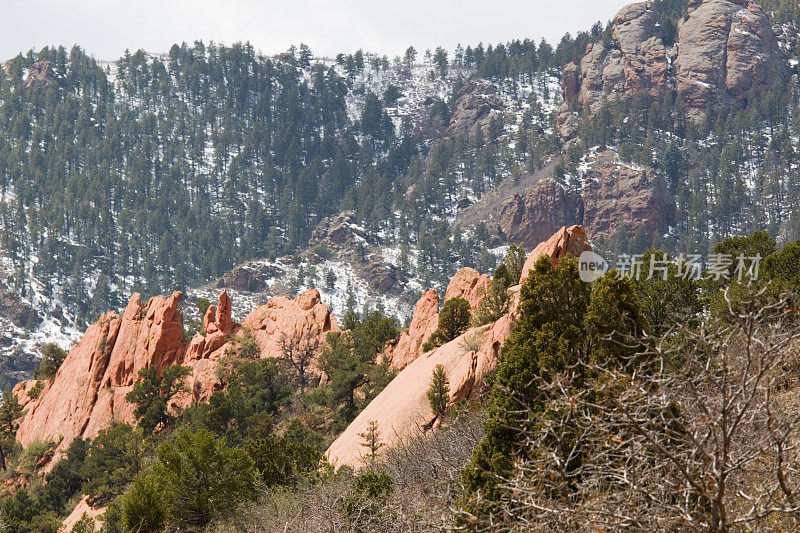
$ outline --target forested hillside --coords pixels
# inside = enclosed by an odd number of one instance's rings
[[[541,194],[546,214],[526,221],[546,235],[591,213],[602,213],[604,225],[586,224],[596,245],[609,252],[640,251],[654,244],[671,251],[707,251],[718,239],[764,227],[783,242],[798,234],[797,170],[796,10],[788,2],[764,2],[778,48],[773,62],[783,73],[716,102],[700,120],[691,119],[674,57],[681,31],[690,36],[691,24],[687,2],[660,0],[650,6],[655,25],[647,30],[665,47],[663,86],[624,89],[625,98],[614,98],[617,88],[589,89],[593,104],[580,110],[568,82],[569,64],[585,79],[584,63],[618,53],[628,60],[628,42],[619,40],[621,21],[601,22],[554,45],[532,39],[421,52],[412,48],[396,59],[365,51],[319,59],[304,45],[275,56],[265,56],[248,44],[183,43],[160,55],[138,50],[113,61],[98,61],[83,49],[45,48],[6,61],[0,81],[0,222],[3,226],[4,281],[45,318],[49,333],[61,328],[62,344],[107,308],[119,308],[131,290],[150,295],[206,285],[244,261],[261,260],[263,282],[255,283],[254,302],[270,286],[295,292],[314,285],[329,291],[336,307],[362,310],[370,290],[391,285],[391,313],[405,321],[420,290],[443,286],[459,265],[491,270],[509,242],[521,242],[506,220],[490,212],[547,177],[564,190],[564,201]],[[580,202],[580,210],[552,214],[554,206],[569,205],[597,178],[595,155],[607,150],[627,172],[647,175],[639,184],[645,195],[663,180],[654,209],[676,214],[655,223],[630,224],[627,205],[606,207]],[[352,226],[361,243],[348,258],[310,239],[319,223],[344,211],[355,213]],[[12,337],[39,326],[35,320],[13,325]],[[473,205],[479,216],[459,215]]]

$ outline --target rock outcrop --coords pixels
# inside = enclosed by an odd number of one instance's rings
[[[531,189],[522,195],[516,194],[504,202],[500,212],[498,223],[507,240],[531,249],[551,235],[560,228],[578,223],[582,217],[582,203],[579,195],[565,189],[565,187],[553,179],[542,179]]]
[[[592,248],[587,237],[585,229],[578,224],[568,228],[564,227],[559,230],[546,241],[540,243],[529,255],[523,267],[520,282],[522,284],[526,281],[531,271],[541,256],[548,255],[555,265],[561,259],[567,255],[578,257],[585,251],[591,250]]]
[[[55,71],[54,64],[50,61],[44,60],[34,63],[29,67],[27,76],[25,80],[25,87],[30,88],[37,84],[42,84],[51,87],[59,86],[60,80]]]
[[[386,388],[365,408],[327,450],[327,457],[334,465],[358,468],[366,464],[362,436],[371,421],[377,421],[381,441],[388,446],[395,445],[412,436],[436,428],[437,416],[431,409],[427,395],[435,365],[443,365],[449,380],[449,405],[462,399],[475,400],[486,391],[485,378],[496,368],[502,346],[510,334],[517,316],[516,305],[509,312],[494,323],[477,328],[472,328],[456,339],[434,350],[414,357]],[[584,230],[579,226],[562,229],[534,250],[527,262],[532,264],[544,253],[549,253],[555,262],[568,253],[578,254],[590,248]],[[395,351],[404,343],[408,343],[429,326],[434,317],[434,310],[438,308],[438,298],[434,291],[428,291],[418,303],[411,327],[395,346]],[[451,280],[447,294],[460,294],[472,303],[484,284],[484,278],[471,269],[463,269]],[[518,286],[511,291],[518,292]]]
[[[614,18],[612,32],[613,46],[606,46],[602,41],[589,44],[585,56],[581,59],[579,67],[573,64],[565,66],[562,84],[565,103],[578,104],[580,108],[591,113],[596,112],[607,98],[620,98],[632,95],[640,91],[647,91],[655,95],[670,88],[667,52],[663,42],[658,14],[654,10],[651,2],[638,2],[622,8]]]
[[[369,237],[365,229],[358,225],[355,211],[344,211],[336,215],[323,219],[315,228],[309,241],[309,246],[312,250],[316,249],[322,253],[322,249],[327,248],[328,253],[332,252],[342,256],[355,256],[359,244],[370,244]]]
[[[748,0],[691,0],[689,4],[688,17],[678,25],[678,51],[675,63],[678,94],[682,97],[692,118],[702,118],[710,107],[727,97],[743,101],[754,86],[767,84],[787,74],[786,60],[779,48],[769,18],[760,6]]]
[[[581,224],[592,238],[600,237],[609,238],[616,236],[622,227],[631,236],[642,233],[651,240],[667,232],[675,217],[676,206],[662,173],[651,167],[639,167],[624,163],[613,149],[588,154],[581,186],[575,190],[569,190],[553,179],[543,179],[523,195],[516,194],[504,202],[498,223],[507,241],[522,245],[529,249],[545,239],[560,227]]]
[[[139,294],[134,294],[123,314],[110,311],[88,328],[80,342],[72,349],[64,362],[36,399],[32,399],[28,394],[35,384],[34,380],[19,383],[13,390],[26,409],[16,439],[25,446],[36,440],[55,440],[63,451],[75,437],[93,438],[114,419],[135,424],[134,407],[124,399],[138,378],[138,371],[154,365],[160,369],[173,364],[183,364],[190,367],[192,373],[186,378],[189,392],[177,398],[177,406],[184,407],[192,402],[208,400],[212,393],[223,386],[217,371],[218,362],[228,349],[237,349],[244,328],[249,328],[258,346],[260,357],[282,357],[284,347],[303,345],[316,352],[321,348],[328,331],[339,331],[336,319],[321,301],[318,291],[312,289],[292,300],[285,298],[275,298],[251,312],[240,326],[231,320],[232,303],[225,290],[220,294],[218,304],[210,307],[204,318],[205,334],[197,334],[187,344],[183,338],[183,327],[179,304],[183,294],[176,292],[168,298],[153,297],[143,306]]]
[[[621,228],[625,228],[628,234],[632,236],[637,232],[642,232],[651,240],[665,233],[674,220],[676,207],[674,199],[669,191],[663,174],[650,167],[636,168],[623,164],[615,152],[606,151],[598,154],[585,178],[582,201],[583,213],[580,219],[588,234],[593,237],[602,236],[609,237],[617,235]]]
[[[388,361],[390,368],[400,370],[406,367],[423,353],[422,346],[436,330],[438,326],[439,297],[435,289],[430,289],[424,293],[417,303],[413,315],[409,328],[403,331],[398,338],[388,343],[381,357]]]
[[[433,288],[423,293],[416,305],[410,326],[396,339],[387,343],[383,353],[379,355],[379,359],[388,361],[390,368],[397,370],[402,370],[424,353],[422,347],[436,330],[438,326],[439,312],[439,296]],[[491,281],[491,277],[485,274],[481,275],[474,269],[467,267],[459,270],[449,283],[445,295],[444,302],[454,298],[462,298],[468,301],[474,310],[488,289]]]
[[[594,113],[607,101],[629,97],[644,90],[655,96],[675,90],[685,104],[690,119],[701,120],[712,106],[727,99],[745,100],[753,87],[768,84],[787,75],[788,65],[767,15],[759,5],[749,0],[690,0],[687,17],[678,23],[677,40],[675,47],[666,48],[662,34],[662,25],[651,1],[634,3],[622,8],[613,20],[611,43],[600,41],[589,44],[580,64],[570,63],[563,68],[562,77],[563,104],[558,117],[558,131],[564,139],[571,138],[576,132],[574,111]]]
[[[140,369],[154,364],[160,368],[182,361],[182,323],[177,308],[183,294],[177,292],[168,298],[155,297],[143,306],[139,294],[134,294],[122,316],[113,311],[107,313],[88,328],[80,343],[73,348],[53,379],[46,386],[37,399],[31,400],[27,393],[33,382],[22,382],[14,390],[27,410],[17,434],[18,440],[26,446],[35,440],[69,441],[78,436],[92,438],[114,419],[134,423],[133,406],[125,400],[125,395],[131,390]]]
[[[84,496],[66,519],[62,523],[61,529],[59,531],[66,533],[71,532],[73,528],[85,515],[96,520],[96,522],[102,521],[102,516],[106,511],[108,507],[100,507],[94,508],[88,504],[88,496]]]
[[[463,133],[475,138],[478,131],[486,134],[488,126],[492,118],[501,114],[505,107],[494,84],[481,80],[471,80],[465,84],[459,92],[454,108],[450,124],[447,130],[447,135],[454,136]]]

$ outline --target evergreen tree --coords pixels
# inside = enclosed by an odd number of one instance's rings
[[[174,420],[174,416],[169,412],[170,402],[177,394],[186,390],[184,382],[184,378],[189,375],[191,368],[179,365],[169,366],[160,371],[156,365],[139,370],[140,381],[135,382],[133,389],[126,396],[126,400],[135,405],[134,414],[139,422],[139,426],[148,434],[152,434],[158,427],[170,427]]]
[[[443,365],[439,364],[435,368],[432,377],[432,382],[427,392],[427,396],[432,410],[439,419],[443,418],[446,412],[449,400],[449,385],[445,369]]]

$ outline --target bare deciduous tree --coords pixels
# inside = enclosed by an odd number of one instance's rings
[[[283,356],[284,361],[296,376],[300,394],[304,393],[310,382],[310,368],[317,354],[319,347],[319,341],[318,328],[310,327],[296,338],[288,337],[285,333],[281,335],[279,341]]]
[[[463,515],[470,528],[498,531],[602,531],[626,529],[641,531],[706,531],[797,530],[800,526],[800,405],[789,385],[800,334],[797,317],[783,301],[769,302],[762,292],[730,304],[725,320],[708,320],[697,329],[682,328],[656,338],[628,339],[641,349],[625,370],[585,362],[572,373],[542,379],[539,385],[548,401],[524,424],[525,458],[514,465],[513,474],[502,480],[505,496],[501,502],[489,502],[495,511],[490,517]],[[590,388],[578,390],[570,386],[576,372],[597,376]]]

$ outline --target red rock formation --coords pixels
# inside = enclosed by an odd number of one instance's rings
[[[410,326],[407,330],[403,331],[398,339],[388,343],[383,353],[378,358],[388,360],[391,369],[402,370],[423,353],[422,346],[438,328],[439,297],[435,290],[431,289],[424,293],[416,305]],[[479,274],[476,270],[467,267],[458,271],[447,286],[444,302],[454,298],[462,298],[468,301],[474,310],[490,285],[491,280],[490,276]]]
[[[516,306],[512,306],[511,311],[493,324],[471,329],[456,339],[430,352],[413,357],[395,378],[355,419],[327,450],[327,457],[336,466],[346,465],[357,468],[366,465],[362,436],[371,421],[377,421],[381,441],[389,447],[417,433],[436,427],[436,416],[431,410],[427,395],[434,369],[439,364],[444,366],[450,385],[450,405],[461,399],[474,400],[486,391],[485,379],[495,368],[499,359],[501,347],[510,334],[517,316]],[[583,250],[591,249],[581,226],[563,228],[548,240],[540,244],[531,254],[526,263],[531,265],[546,252],[555,262],[568,253],[579,255]],[[434,291],[430,291],[418,302],[411,328],[402,337],[394,348],[394,356],[399,357],[411,352],[400,352],[400,345],[408,346],[434,317],[432,310],[439,305]],[[451,281],[447,291],[456,294],[455,286],[462,288],[470,285],[478,276],[473,269],[462,269]],[[516,294],[518,286],[511,290]]]
[[[461,399],[475,399],[484,389],[484,378],[493,371],[499,358],[500,348],[507,338],[513,325],[513,318],[507,315],[491,326],[472,329],[456,339],[414,360],[370,403],[332,444],[327,451],[327,457],[336,466],[346,465],[358,468],[366,464],[364,455],[363,438],[358,435],[365,432],[369,423],[374,420],[378,422],[381,441],[390,446],[397,443],[423,428],[430,428],[436,419],[426,395],[435,366],[439,364],[444,365],[450,384],[450,404]],[[472,342],[477,346],[477,350],[472,350]]]
[[[403,331],[398,339],[388,343],[381,357],[386,359],[392,369],[402,370],[422,354],[422,346],[436,330],[438,325],[439,296],[433,288],[423,293],[416,305],[409,328]]]
[[[62,523],[60,531],[67,533],[71,532],[73,527],[86,515],[94,519],[98,522],[101,521],[101,516],[106,512],[107,507],[92,508],[88,503],[88,496],[84,496],[66,519]]]
[[[520,282],[524,283],[537,260],[542,256],[546,254],[553,260],[554,264],[568,254],[578,257],[583,252],[591,249],[585,230],[582,226],[576,225],[568,228],[564,226],[549,239],[539,244],[531,253],[525,263],[523,269]]]
[[[310,343],[315,347],[321,346],[328,332],[341,332],[335,317],[326,305],[322,304],[319,292],[315,289],[310,289],[293,300],[283,297],[272,298],[268,304],[259,307],[249,314],[242,323],[242,327],[250,329],[258,344],[262,357],[283,357],[283,343]]]
[[[445,295],[445,302],[454,298],[462,298],[468,301],[472,309],[477,307],[478,303],[482,299],[489,287],[491,282],[491,277],[486,274],[482,275],[472,268],[467,267],[459,270],[449,283]]]
[[[175,403],[183,407],[194,401],[205,401],[222,386],[217,370],[218,361],[228,348],[236,344],[242,328],[231,321],[231,302],[226,291],[220,294],[218,305],[210,308],[204,320],[206,335],[197,334],[187,345],[183,339],[183,328],[179,308],[181,293],[177,292],[168,298],[155,297],[143,306],[139,294],[134,294],[122,316],[112,310],[88,328],[80,343],[73,348],[55,376],[34,401],[27,394],[34,385],[35,381],[21,382],[13,390],[27,410],[16,438],[26,446],[36,439],[60,441],[62,450],[76,437],[93,438],[114,419],[134,424],[133,406],[124,399],[138,378],[139,370],[154,365],[160,368],[174,364],[186,364],[193,371],[186,381],[190,392],[179,397]],[[328,331],[339,331],[336,319],[322,302],[317,290],[309,290],[295,300],[276,298],[253,311],[244,321],[244,326],[251,329],[261,351],[261,357],[282,356],[282,340],[291,343],[303,340],[311,343],[314,350],[320,348]]]

